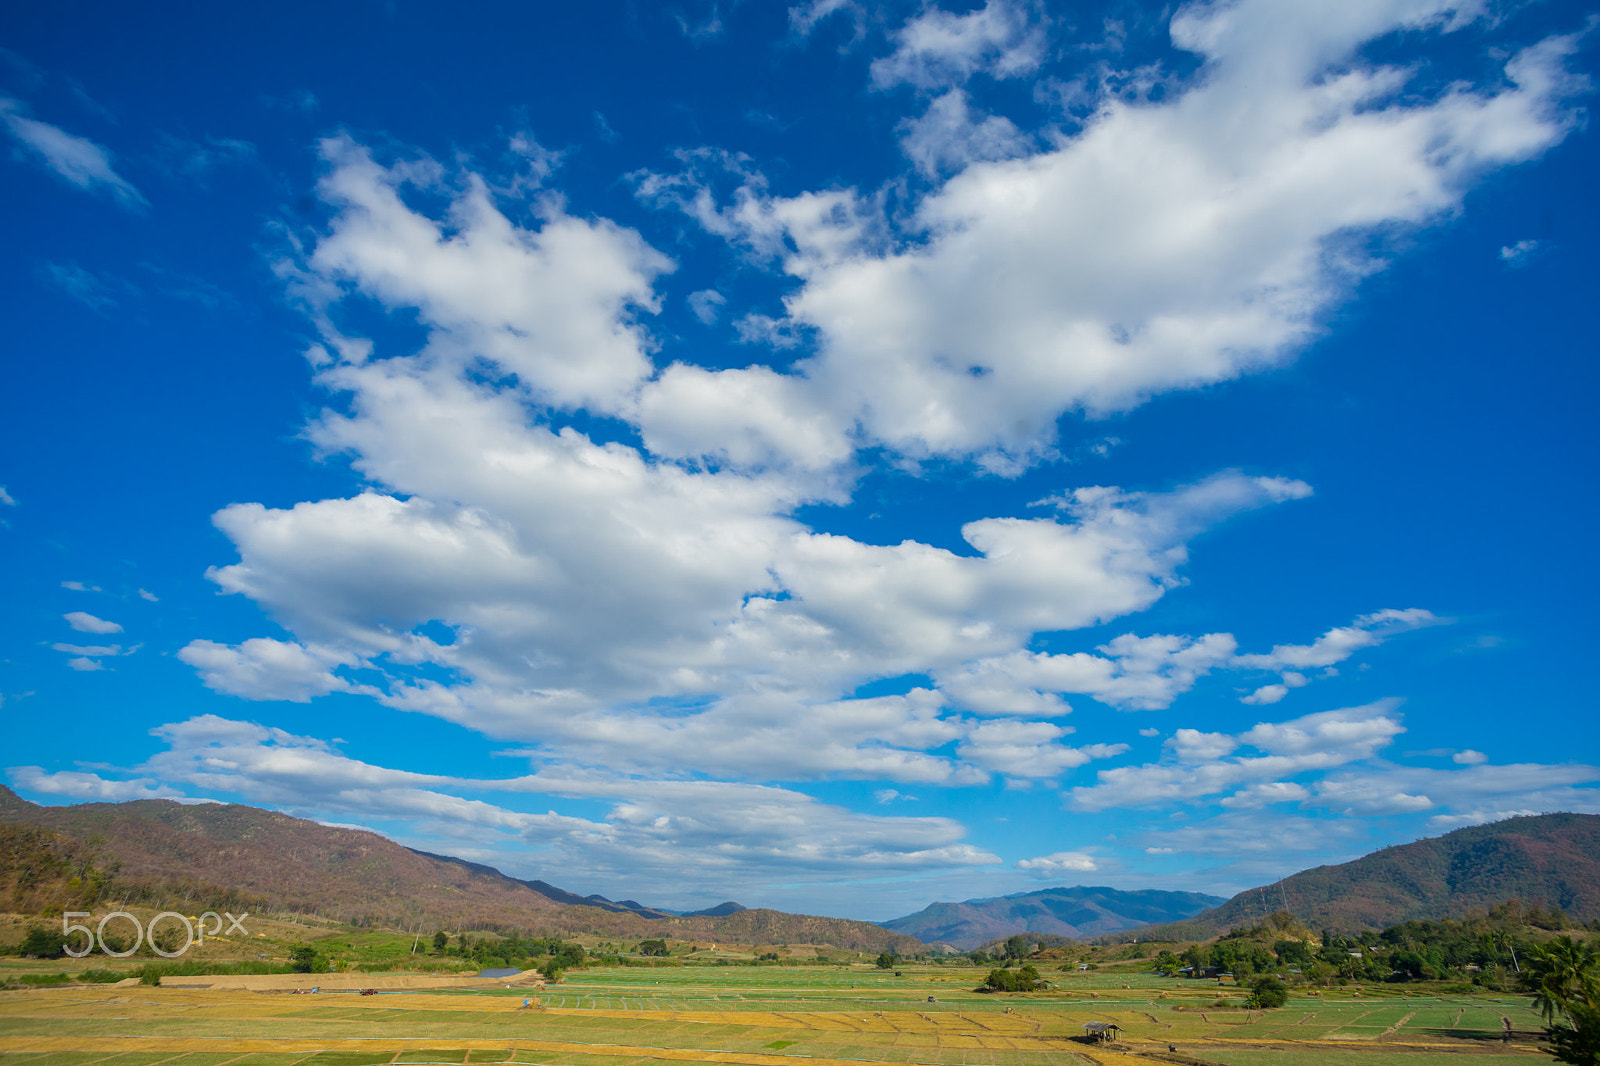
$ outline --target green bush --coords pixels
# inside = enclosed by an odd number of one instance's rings
[[[302,973],[325,973],[330,972],[331,966],[327,957],[317,952],[315,948],[308,945],[298,945],[290,950],[290,963],[293,972]]]
[[[54,973],[52,974],[27,974],[20,977],[21,983],[25,985],[58,985],[70,983],[71,978],[66,973]]]
[[[65,954],[65,940],[61,933],[44,926],[31,927],[16,951],[19,955],[50,959],[62,958]]]
[[[1261,1009],[1274,1009],[1284,1006],[1288,998],[1287,988],[1276,976],[1267,975],[1258,978],[1251,984],[1252,994],[1248,1002],[1250,1006]]]
[[[107,984],[117,982],[131,975],[131,974],[101,968],[84,971],[76,975],[79,982]]]
[[[1036,968],[1030,964],[1013,971],[1004,968],[991,970],[984,980],[984,988],[997,992],[1031,992],[1037,990],[1042,983]]]

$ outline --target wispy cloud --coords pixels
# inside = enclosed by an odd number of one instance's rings
[[[104,191],[125,207],[136,210],[148,208],[148,202],[140,192],[114,169],[110,152],[102,146],[86,138],[69,133],[61,128],[27,116],[23,103],[8,97],[0,97],[0,119],[15,140],[33,152],[50,169],[69,184],[90,191]]]
[[[73,611],[62,616],[73,629],[82,632],[97,634],[107,634],[121,632],[123,628],[120,624],[102,619],[82,611]]]
[[[1509,266],[1519,267],[1527,264],[1540,248],[1542,242],[1532,239],[1524,239],[1500,248],[1499,258]]]
[[[107,275],[101,276],[71,261],[65,262],[48,262],[40,265],[39,274],[45,281],[93,311],[104,312],[116,307],[127,297],[140,295],[140,290],[130,282]]]

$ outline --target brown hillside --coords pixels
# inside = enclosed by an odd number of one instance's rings
[[[1349,933],[1383,928],[1409,920],[1457,917],[1474,908],[1484,909],[1509,899],[1560,909],[1579,923],[1600,919],[1600,815],[1561,813],[1517,818],[1457,830],[1442,836],[1383,849],[1348,863],[1305,870],[1277,884],[1246,890],[1222,905],[1183,922],[1128,931],[1135,936],[1208,936],[1260,922],[1265,913],[1287,908],[1296,919],[1313,928],[1330,928]]]
[[[46,905],[32,898],[46,884],[55,884],[66,866],[96,849],[89,842],[99,838],[97,866],[117,868],[103,898],[170,899],[192,905],[260,912],[314,914],[348,923],[410,929],[476,929],[551,935],[595,934],[619,937],[659,936],[743,943],[815,943],[868,951],[921,949],[921,942],[868,923],[755,909],[718,917],[648,916],[611,905],[571,905],[549,897],[580,898],[539,882],[522,882],[483,865],[417,852],[369,831],[333,827],[243,805],[183,804],[161,799],[45,807],[29,803],[0,785],[0,828],[11,828],[0,848],[0,888],[10,886],[15,904]],[[26,827],[42,830],[57,842],[23,832]]]

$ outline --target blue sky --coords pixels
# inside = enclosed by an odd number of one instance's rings
[[[1073,883],[1231,891],[1384,846],[1526,811],[1600,811],[1600,734],[1592,691],[1596,235],[1593,9],[1573,3],[1245,0],[1226,5],[765,3],[428,6],[396,0],[338,5],[37,5],[0,15],[6,345],[0,426],[0,691],[6,780],[38,803],[168,796],[265,805],[592,892],[685,908],[721,901],[882,920],[933,902]]]

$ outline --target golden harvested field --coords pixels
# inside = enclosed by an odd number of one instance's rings
[[[1293,998],[1284,1010],[1259,1012],[1214,1007],[1220,989],[1149,977],[1060,975],[1056,991],[1021,997],[974,994],[980,972],[937,967],[906,968],[903,978],[872,969],[767,968],[585,969],[552,989],[388,990],[367,997],[344,991],[299,995],[282,992],[73,984],[0,992],[0,1066],[351,1066],[506,1063],[552,1066],[628,1066],[667,1062],[746,1063],[755,1066],[830,1066],[868,1062],[944,1066],[1131,1066],[1161,1061],[1243,1066],[1386,1066],[1532,1064],[1548,1061],[1527,1038],[1505,1045],[1496,1038],[1506,1017],[1519,1032],[1538,1028],[1525,998],[1399,996],[1372,989]],[[1124,1028],[1122,1039],[1111,1046],[1083,1044],[1083,1022],[1111,1021]]]

